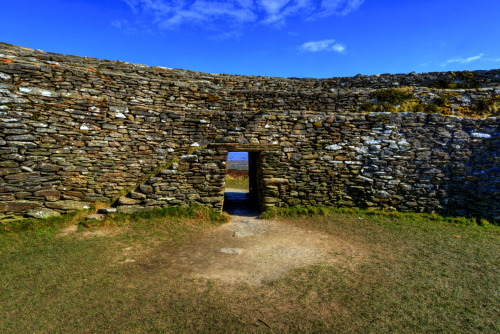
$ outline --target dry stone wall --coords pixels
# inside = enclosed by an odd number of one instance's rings
[[[217,210],[222,209],[227,154],[231,149],[257,152],[258,194],[262,207],[310,205],[374,207],[396,210],[482,216],[500,220],[499,117],[469,118],[418,113],[359,113],[358,109],[374,90],[406,86],[412,86],[416,97],[425,102],[444,90],[435,88],[437,83],[462,81],[469,85],[472,72],[474,88],[448,90],[453,109],[467,107],[482,99],[500,96],[500,70],[480,71],[454,74],[440,73],[388,75],[322,79],[274,78],[201,73],[48,53],[0,43],[0,219],[47,216],[87,207],[97,202],[115,203],[122,212],[132,212],[162,206],[201,203]]]

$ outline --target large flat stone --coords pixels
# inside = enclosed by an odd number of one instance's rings
[[[102,208],[98,210],[98,213],[101,214],[106,214],[113,213],[117,212],[117,208]]]
[[[79,201],[69,200],[62,200],[60,201],[50,202],[46,203],[46,206],[50,208],[62,210],[67,211],[72,210],[76,210],[89,209],[91,204],[92,203]]]
[[[124,206],[120,206],[117,208],[117,212],[127,214],[135,213],[136,212],[145,210],[145,207],[138,205],[122,205]]]
[[[35,208],[39,207],[42,205],[40,203],[32,201],[19,200],[19,201],[6,202],[0,203],[0,212],[20,212],[29,210]]]
[[[144,194],[139,192],[131,192],[130,195],[132,198],[133,199],[139,200],[143,200],[147,198],[148,197]]]
[[[265,178],[263,181],[263,182],[267,187],[267,185],[276,184],[288,184],[288,179],[282,178]]]
[[[84,218],[87,220],[105,220],[107,216],[106,214],[90,214],[92,215],[88,215]]]
[[[219,252],[227,254],[240,254],[242,253],[242,249],[238,248],[221,248],[219,251]]]
[[[214,203],[223,201],[223,198],[218,196],[216,197],[202,197],[201,200],[204,203]]]
[[[139,187],[141,191],[145,194],[151,194],[153,191],[153,187],[146,185],[142,184],[144,185],[140,185],[140,187]]]
[[[46,218],[56,216],[60,216],[60,213],[50,209],[46,208],[39,208],[35,209],[32,209],[27,212],[26,215],[33,218],[37,218],[41,219],[42,218]]]
[[[15,168],[19,166],[20,165],[16,162],[11,160],[7,160],[5,161],[0,161],[0,167],[9,168]]]
[[[139,200],[131,199],[133,198],[128,198],[124,196],[123,196],[119,198],[118,203],[121,205],[134,205],[140,203],[140,201]]]
[[[55,201],[59,200],[61,195],[59,191],[55,189],[47,189],[45,190],[40,190],[35,192],[34,195],[37,196],[44,196],[44,198],[48,201]]]

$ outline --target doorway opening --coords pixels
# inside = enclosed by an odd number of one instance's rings
[[[246,214],[255,214],[258,210],[258,194],[257,165],[258,152],[229,152],[227,162],[227,166],[224,205],[223,210],[231,214],[243,215]]]

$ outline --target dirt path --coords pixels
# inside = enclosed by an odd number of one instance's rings
[[[237,209],[235,214],[231,215],[232,221],[216,229],[206,236],[189,245],[182,248],[173,258],[173,264],[180,270],[190,272],[193,276],[214,279],[229,283],[238,283],[242,282],[254,285],[259,285],[266,281],[278,278],[291,269],[322,263],[332,264],[341,261],[347,261],[347,265],[355,265],[360,259],[365,257],[366,251],[358,248],[347,242],[333,236],[279,222],[268,220],[257,219],[256,214]]]
[[[354,244],[340,237],[296,226],[289,223],[257,218],[258,214],[248,209],[246,190],[226,189],[226,194],[231,205],[229,210],[231,221],[213,230],[202,237],[176,251],[171,252],[163,249],[156,249],[157,255],[168,258],[172,270],[183,275],[213,279],[226,283],[243,283],[258,285],[279,278],[292,269],[318,264],[325,264],[354,267],[369,254],[368,250],[358,243]],[[77,233],[78,226],[74,225],[61,230],[60,236],[77,235],[82,238],[101,236],[112,236],[125,231],[121,229],[101,229]],[[125,248],[123,256],[125,260],[121,259],[120,263],[136,262],[140,255],[149,257],[148,252],[133,252],[136,246]]]

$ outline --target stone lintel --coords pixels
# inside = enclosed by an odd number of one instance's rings
[[[276,151],[280,149],[280,145],[274,144],[249,144],[227,143],[212,143],[207,147],[215,149],[222,149],[226,150],[230,152],[253,152],[272,151]]]

